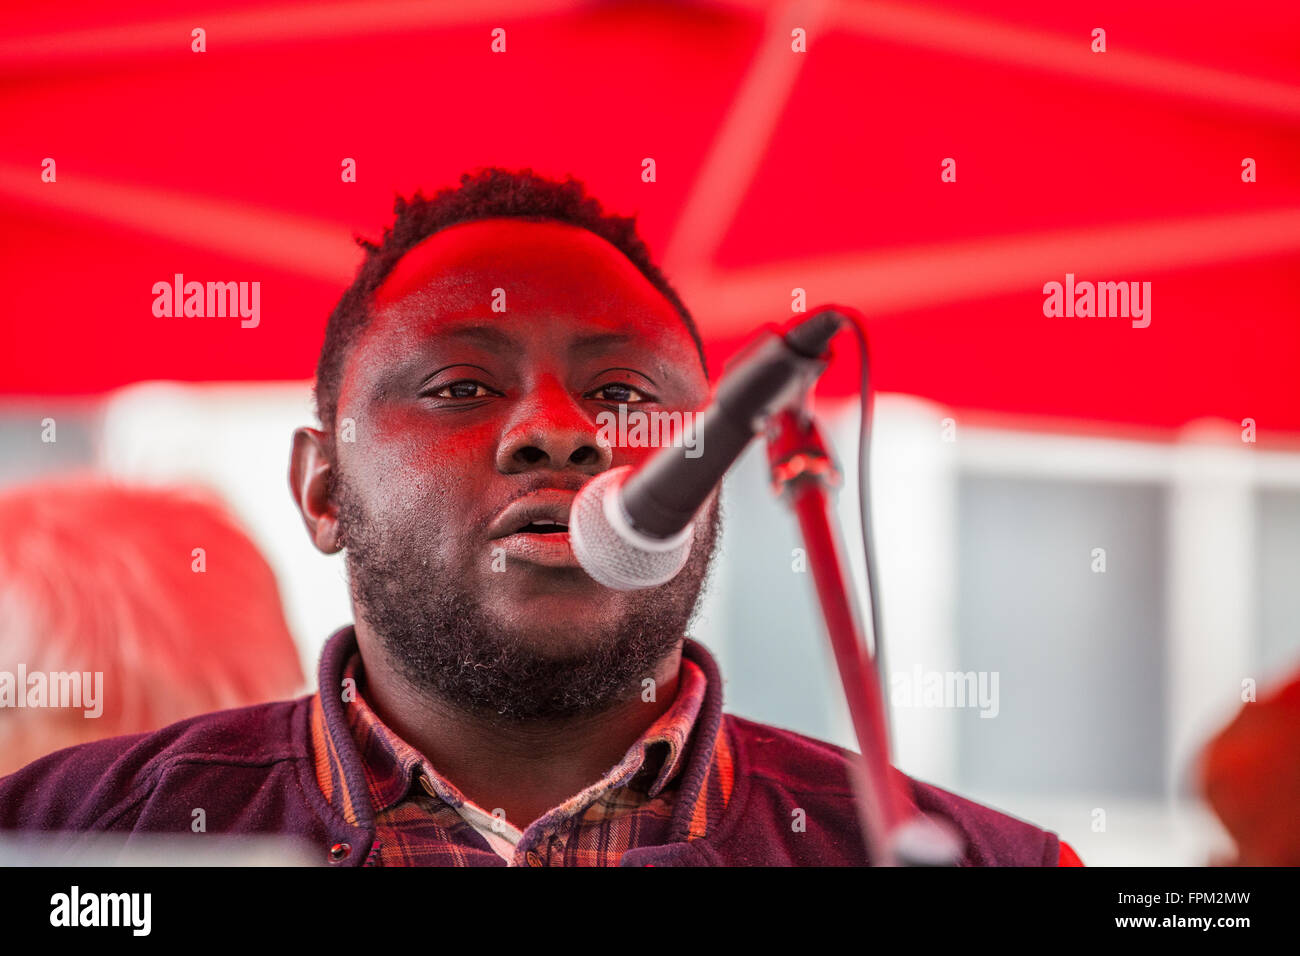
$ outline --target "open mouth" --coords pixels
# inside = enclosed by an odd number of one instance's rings
[[[502,511],[490,529],[492,553],[504,552],[508,557],[528,564],[559,568],[577,568],[578,563],[571,546],[569,519],[575,492],[561,489],[544,489],[513,502]]]
[[[514,534],[537,534],[541,535],[560,534],[567,534],[569,529],[567,524],[557,521],[545,519],[534,519],[517,530]]]

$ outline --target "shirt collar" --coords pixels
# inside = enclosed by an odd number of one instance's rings
[[[355,821],[370,818],[401,802],[426,777],[429,790],[454,808],[466,804],[465,796],[418,751],[383,723],[361,694],[365,671],[350,626],[332,636],[321,661],[321,687],[341,687],[338,707],[318,693],[320,725],[314,735],[320,745],[317,776],[327,797]],[[682,658],[676,695],[670,707],[654,721],[604,777],[546,814],[548,825],[577,814],[607,792],[626,785],[643,792],[651,799],[659,795],[682,771],[691,749],[688,745],[702,712],[721,709],[704,706],[711,689],[705,667],[695,662],[689,648]],[[343,762],[349,756],[359,757],[360,774],[344,772]],[[715,726],[698,735],[711,751]],[[369,807],[355,797],[359,792],[367,794]],[[364,779],[364,789],[357,787],[357,775]],[[694,801],[695,793],[683,795]],[[332,657],[334,666],[326,670]]]

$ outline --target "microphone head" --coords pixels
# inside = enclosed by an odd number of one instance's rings
[[[569,523],[570,544],[581,566],[596,582],[616,590],[632,590],[657,586],[671,580],[683,569],[688,560],[693,539],[694,524],[688,524],[682,531],[667,539],[648,537],[631,526],[621,503],[620,488],[632,470],[630,465],[602,472],[583,487],[572,505]]]

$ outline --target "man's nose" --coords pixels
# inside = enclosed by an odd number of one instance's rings
[[[581,474],[593,475],[609,469],[612,464],[612,450],[597,441],[598,428],[579,403],[555,380],[547,380],[520,400],[502,437],[496,457],[497,468],[504,474],[514,474],[541,469],[566,470]]]

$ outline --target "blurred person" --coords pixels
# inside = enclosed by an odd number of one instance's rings
[[[256,547],[216,500],[194,492],[127,486],[95,477],[76,477],[0,489],[0,774],[9,773],[47,753],[87,741],[155,730],[195,714],[282,698],[303,689],[305,681],[294,642],[287,627],[274,574]],[[58,680],[50,674],[65,674],[83,699],[74,706],[54,706]]]
[[[205,806],[209,830],[286,833],[307,841],[331,864],[501,866],[593,865],[852,865],[866,862],[847,749],[723,712],[723,679],[709,651],[687,636],[719,537],[721,517],[716,491],[701,513],[686,568],[664,585],[639,591],[606,590],[581,569],[570,546],[567,522],[576,493],[598,473],[647,459],[654,449],[601,441],[597,417],[620,410],[693,412],[708,404],[711,382],[695,320],[650,257],[630,218],[608,215],[577,181],[555,182],[524,171],[486,169],[433,196],[397,200],[395,223],[373,244],[328,322],[314,387],[320,426],[295,431],[289,477],[294,502],[313,544],[323,553],[345,552],[355,621],[329,638],[320,662],[316,695],[192,719],[140,740],[87,745],[44,758],[0,783],[0,828],[186,832],[192,806]],[[1054,833],[899,774],[914,806],[946,821],[965,841],[964,865],[1074,866],[1079,860]]]
[[[1237,858],[1218,862],[1246,866],[1300,866],[1300,815],[1295,811],[1300,799],[1300,675],[1294,675],[1287,684],[1255,701],[1245,703],[1234,719],[1203,747],[1198,768],[1202,793],[1236,844]]]

